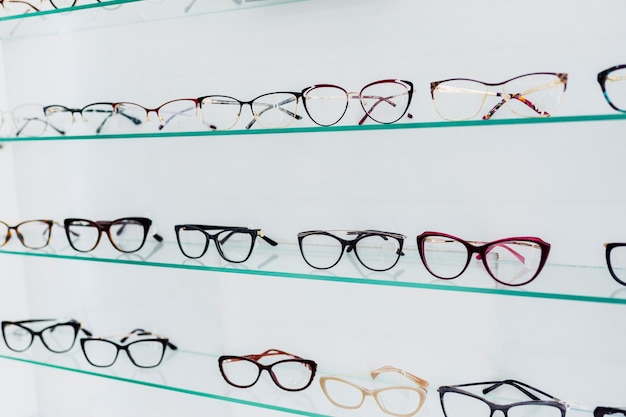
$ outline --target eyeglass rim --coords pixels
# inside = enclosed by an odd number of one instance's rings
[[[611,260],[611,254],[613,250],[619,247],[626,247],[626,243],[618,242],[614,242],[610,243],[604,243],[605,249],[605,256],[608,269],[612,278],[620,284],[626,286],[626,282],[618,277],[613,268]]]
[[[152,220],[145,217],[124,217],[113,220],[100,220],[96,221],[80,218],[66,218],[63,223],[67,238],[70,245],[76,251],[84,253],[93,251],[100,243],[102,232],[105,232],[112,246],[117,250],[124,253],[133,253],[139,251],[144,245],[150,228],[152,224]],[[135,221],[141,225],[144,231],[141,243],[136,249],[130,250],[124,250],[119,248],[112,238],[110,231],[111,226],[116,223],[124,220],[128,220]],[[91,249],[84,250],[76,248],[72,243],[70,227],[72,223],[77,221],[87,222],[89,223],[98,230],[98,236],[94,245]]]
[[[300,232],[297,234],[298,243],[302,257],[309,266],[319,270],[327,270],[332,268],[337,265],[342,258],[347,247],[352,247],[357,258],[364,267],[375,272],[382,272],[390,270],[398,263],[400,256],[404,256],[403,247],[405,236],[399,233],[374,230],[366,230],[348,229],[346,230],[312,230]],[[356,246],[357,242],[369,236],[385,236],[395,239],[399,245],[397,252],[397,257],[395,261],[390,267],[383,269],[375,269],[365,264],[359,256]],[[341,243],[341,251],[336,261],[331,265],[327,267],[318,267],[311,264],[304,254],[303,242],[304,238],[313,235],[323,235],[332,237]],[[352,240],[347,240],[333,234],[337,232],[363,233]]]
[[[35,219],[23,221],[14,226],[11,226],[7,223],[1,220],[0,223],[7,227],[7,233],[4,242],[0,243],[0,247],[5,246],[10,240],[12,236],[10,232],[12,230],[16,230],[17,237],[21,244],[25,247],[29,249],[41,249],[45,247],[50,243],[52,228],[55,222],[53,220],[45,219]],[[17,229],[22,225],[28,223],[33,223],[35,222],[39,222],[47,224],[48,228],[48,234],[47,239],[44,245],[38,246],[27,246],[23,240],[23,236],[19,233]]]
[[[480,255],[483,266],[491,277],[499,283],[508,286],[513,287],[525,285],[533,281],[541,272],[547,261],[551,246],[549,243],[538,237],[530,236],[520,236],[504,238],[475,245],[470,242],[450,234],[439,232],[427,231],[417,236],[416,240],[419,254],[423,264],[430,274],[440,279],[449,280],[457,278],[463,274],[471,262],[472,256],[475,253]],[[491,270],[487,262],[486,250],[492,246],[511,241],[517,241],[530,242],[538,245],[541,249],[541,258],[537,269],[531,278],[522,283],[511,284],[501,280],[496,277]],[[426,259],[426,254],[424,248],[425,239],[429,237],[437,237],[437,236],[454,240],[459,243],[463,244],[467,250],[467,257],[465,265],[457,275],[450,277],[443,277],[436,274],[431,270]]]
[[[606,90],[606,80],[611,72],[626,68],[626,64],[618,64],[620,65],[615,65],[604,70],[599,72],[597,75],[597,80],[601,88],[604,97],[607,102],[613,109],[617,111],[626,113],[626,109],[622,109],[616,106],[610,99]]]
[[[11,350],[17,352],[23,352],[29,349],[32,345],[36,337],[38,337],[46,349],[54,353],[65,353],[72,349],[75,344],[78,334],[82,330],[86,335],[91,335],[91,332],[85,329],[80,322],[74,319],[71,319],[67,321],[60,321],[56,319],[29,319],[31,320],[9,321],[5,320],[0,323],[3,339],[7,347]],[[62,350],[52,350],[45,341],[42,335],[44,331],[59,326],[71,326],[74,330],[74,336],[71,344],[68,349]],[[31,339],[27,347],[21,350],[18,350],[11,347],[7,341],[5,330],[8,325],[13,325],[21,328],[27,331],[30,335]],[[39,322],[55,322],[54,324],[45,327],[37,331],[31,329],[25,326],[26,323],[36,323]]]
[[[594,417],[603,417],[607,415],[616,414],[618,414],[617,413],[626,415],[626,408],[619,407],[605,406],[597,406],[593,411],[593,413]]]
[[[67,6],[61,6],[64,7],[72,7],[76,5],[77,1],[78,0],[73,0],[71,5]],[[56,5],[54,3],[55,0],[50,0],[50,2],[55,9],[59,9],[60,8]],[[100,2],[100,0],[96,0],[99,2]]]
[[[16,3],[25,4],[30,7],[35,11],[37,12],[41,11],[39,9],[28,2],[23,0],[4,0],[0,2],[0,5],[4,8],[5,8],[4,4],[5,2],[10,3]]]
[[[231,385],[240,388],[249,388],[255,385],[258,381],[263,370],[267,371],[275,385],[286,391],[294,392],[301,391],[309,387],[314,379],[317,369],[317,364],[314,360],[300,358],[300,357],[284,352],[278,352],[275,354],[282,354],[292,356],[290,358],[279,360],[267,365],[262,364],[250,357],[255,355],[242,356],[230,355],[223,355],[218,358],[218,366],[225,381]],[[310,369],[311,373],[309,380],[303,387],[297,388],[289,388],[282,385],[281,384],[271,369],[274,365],[291,362],[295,362],[306,366]],[[234,359],[247,361],[256,365],[258,370],[258,374],[255,380],[251,384],[245,385],[239,385],[232,382],[226,375],[223,365],[225,361]]]
[[[81,338],[80,341],[81,348],[86,359],[92,366],[103,368],[113,366],[116,362],[120,351],[123,350],[131,362],[136,366],[140,368],[153,368],[161,364],[164,357],[166,349],[170,345],[169,338],[157,337],[135,340],[123,345],[117,343],[105,337],[88,337],[86,338]],[[160,358],[156,364],[147,366],[138,364],[130,353],[129,347],[140,342],[159,342],[162,347]],[[113,345],[117,348],[115,356],[112,362],[107,365],[98,365],[93,363],[88,357],[85,346],[88,343],[93,341],[106,342]]]

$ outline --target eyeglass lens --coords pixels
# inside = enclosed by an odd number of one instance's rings
[[[125,350],[133,364],[139,367],[146,368],[154,367],[159,365],[164,355],[165,348],[165,344],[157,340],[140,340],[132,342],[124,346],[120,346],[110,341],[102,339],[84,339],[82,342],[83,351],[88,361],[93,365],[99,367],[107,367],[114,364],[118,356],[120,350]]]
[[[445,412],[446,417],[462,417],[466,416],[489,417],[493,414],[490,405],[484,401],[474,397],[460,393],[452,392],[445,392],[441,398],[442,405]],[[533,403],[529,403],[510,406],[504,415],[508,417],[562,417],[562,411],[557,407],[549,404]]]
[[[223,258],[228,261],[238,263],[245,261],[249,256],[253,248],[254,240],[254,231],[232,229],[234,230],[225,229],[213,235],[198,227],[190,226],[183,226],[176,229],[178,242],[181,250],[185,256],[195,259],[204,255],[208,248],[211,240],[215,241],[218,251]]]
[[[103,222],[99,223],[88,220],[76,219],[66,219],[65,226],[68,238],[72,247],[76,250],[82,252],[88,252],[94,249],[98,245],[102,231],[106,231],[111,242],[117,250],[128,253],[138,251],[143,245],[149,228],[149,224],[145,224],[138,220],[133,218],[124,218],[109,222]]]
[[[626,111],[626,66],[623,68],[619,68],[608,73],[604,82],[605,94],[610,103],[617,109],[621,111]]]
[[[50,222],[34,220],[23,222],[14,227],[12,227],[3,222],[0,222],[0,240],[0,246],[2,246],[8,242],[11,236],[11,235],[13,229],[17,235],[18,239],[25,247],[33,249],[39,249],[48,245],[50,239],[52,224]]]
[[[66,352],[71,349],[75,341],[77,333],[76,328],[69,324],[62,323],[47,327],[39,332],[34,332],[28,328],[23,324],[17,324],[5,322],[2,329],[5,342],[10,349],[15,351],[22,352],[29,348],[32,344],[37,334],[40,337],[42,342],[47,349],[53,352],[58,353]]]
[[[289,359],[277,362],[269,366],[268,370],[271,374],[272,379],[280,388],[291,391],[300,390],[307,387],[310,383],[313,377],[314,370],[305,362],[295,359]],[[245,358],[228,358],[221,361],[220,365],[224,378],[232,385],[242,388],[247,388],[255,384],[259,379],[262,369],[256,362]]]

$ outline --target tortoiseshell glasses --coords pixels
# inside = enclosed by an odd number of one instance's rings
[[[21,244],[27,248],[34,249],[41,249],[48,245],[50,240],[52,228],[55,223],[53,220],[28,220],[20,223],[15,226],[11,226],[0,220],[0,247],[8,243],[12,236],[12,231],[14,231]]]
[[[609,105],[615,110],[621,112],[626,112],[626,64],[622,64],[611,67],[600,72],[597,76],[597,80],[600,85],[604,96]]]
[[[488,120],[501,108],[506,104],[514,114],[523,117],[550,117],[559,106],[567,85],[568,74],[563,73],[538,72],[518,76],[498,83],[491,83],[465,78],[456,78],[439,81],[431,82],[431,94],[437,113],[445,120],[465,120],[474,118],[480,114],[488,98],[496,98],[487,112],[482,115],[482,120]],[[489,91],[493,87],[499,87],[500,91]]]
[[[111,221],[93,221],[84,219],[70,218],[64,220],[64,226],[68,240],[73,249],[80,252],[90,252],[98,246],[103,232],[106,234],[114,248],[121,252],[130,253],[140,250],[143,246],[150,230],[152,223],[150,219],[142,217],[128,217],[118,219]],[[154,232],[153,237],[160,242],[163,240],[161,236]]]

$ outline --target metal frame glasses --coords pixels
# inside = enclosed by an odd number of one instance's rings
[[[405,377],[415,385],[395,385],[374,389],[366,389],[347,380],[343,377],[333,376],[320,377],[319,381],[323,392],[329,401],[335,406],[346,409],[357,409],[361,407],[367,396],[372,396],[380,409],[387,414],[398,417],[408,417],[417,414],[425,402],[429,383],[423,379],[409,373],[401,369],[389,366],[385,366],[370,372],[372,380],[382,373],[397,373]]]
[[[499,100],[489,111],[482,116],[482,120],[488,120],[506,103],[514,114],[524,117],[550,117],[559,106],[567,85],[568,73],[537,72],[522,75],[497,83],[488,83],[467,78],[455,78],[432,82],[430,88],[435,108],[440,117],[447,120],[465,120],[474,118],[480,113],[488,97],[494,97]],[[502,92],[488,91],[488,87],[498,87],[502,86]]]
[[[0,221],[0,247],[6,245],[10,240],[12,236],[12,230],[14,231],[18,239],[24,247],[31,249],[40,249],[45,247],[49,244],[51,236],[52,228],[55,223],[53,220],[28,220],[20,223],[15,226],[11,226],[4,222]]]
[[[372,230],[349,230],[343,231],[333,230],[329,231],[319,230],[314,230],[297,233],[300,251],[306,263],[313,268],[322,270],[329,269],[338,264],[342,257],[344,252],[353,252],[360,263],[365,267],[374,271],[386,271],[394,267],[403,253],[403,247],[405,236],[397,233]],[[355,236],[351,241],[338,236],[340,233],[346,236]]]
[[[289,353],[274,349],[270,349],[260,354],[254,354],[243,356],[236,356],[226,355],[218,357],[218,363],[220,371],[225,381],[232,386],[240,388],[248,388],[254,385],[259,379],[262,372],[267,371],[270,375],[273,382],[280,388],[287,391],[301,391],[309,387],[314,378],[317,368],[317,364],[313,360],[305,359]],[[289,358],[280,360],[268,365],[257,362],[261,359],[269,356],[286,356]]]
[[[351,99],[358,99],[365,114],[357,124],[363,124],[369,118],[378,123],[387,124],[397,122],[406,114],[413,95],[413,83],[407,80],[391,79],[386,79],[369,83],[358,92],[349,92],[342,87],[331,84],[319,84],[308,87],[302,90],[303,103],[306,111],[312,121],[321,126],[331,126],[339,122],[345,114]],[[412,114],[408,114],[408,118],[412,118]]]
[[[499,283],[509,286],[518,286],[527,284],[536,278],[546,263],[550,249],[550,244],[537,237],[511,237],[489,242],[466,241],[452,235],[438,232],[425,232],[417,237],[418,250],[422,261],[427,270],[434,276],[441,279],[453,279],[459,277],[467,268],[475,252],[490,276]]]
[[[220,226],[188,224],[174,226],[178,245],[182,253],[187,257],[193,259],[197,259],[203,256],[207,252],[211,239],[215,242],[216,249],[221,257],[228,262],[237,263],[245,262],[250,256],[254,248],[255,242],[257,237],[261,237],[261,239],[272,246],[277,246],[276,242],[265,235],[263,229],[251,229],[244,227]],[[217,231],[217,233],[209,233],[209,231]]]
[[[43,345],[50,351],[56,353],[63,353],[69,351],[74,345],[77,336],[80,331],[91,337],[91,332],[83,328],[81,323],[73,319],[66,321],[59,321],[55,319],[32,319],[34,320],[10,321],[2,321],[0,325],[2,329],[3,338],[8,348],[17,352],[22,352],[30,348],[35,338],[39,337]],[[52,322],[55,323],[37,331],[29,328],[28,324],[37,324]]]
[[[544,417],[565,417],[566,412],[569,407],[567,403],[555,397],[529,385],[515,380],[505,380],[501,381],[482,382],[438,387],[443,412],[445,417],[460,417],[468,415],[479,417],[493,417],[496,411],[500,411],[506,417],[519,417],[538,414]],[[497,404],[464,389],[468,387],[475,387],[482,385],[489,385],[481,390],[482,394],[487,394],[500,387],[508,386],[515,388],[531,400],[515,402],[508,404]],[[547,400],[540,400],[539,395],[547,397]],[[543,413],[538,413],[540,406]]]
[[[610,106],[615,110],[621,112],[626,112],[626,63],[608,68],[598,73],[597,78],[598,83],[599,83],[605,99]]]
[[[150,219],[143,217],[127,217],[109,221],[95,221],[77,218],[69,218],[64,220],[64,226],[67,238],[72,248],[77,251],[82,252],[89,252],[93,250],[98,246],[103,232],[106,234],[110,242],[116,250],[125,253],[132,253],[138,251],[143,247],[152,224]],[[156,233],[152,235],[159,243],[164,239]]]

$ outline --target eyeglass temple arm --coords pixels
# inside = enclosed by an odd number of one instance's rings
[[[157,334],[140,328],[136,328],[120,339],[120,342],[123,343],[129,339],[130,337],[137,336],[153,336],[160,339],[167,339]],[[173,350],[178,350],[177,346],[168,340],[167,342],[167,346],[171,348]]]
[[[391,99],[400,95],[408,94],[407,93],[403,93],[398,95],[386,97],[374,96],[363,96],[363,98],[371,99],[373,98],[378,100],[371,106],[369,110],[365,112],[365,114],[359,122],[358,125],[362,125],[377,105],[383,102],[387,103],[394,107],[398,106],[390,99]],[[412,120],[413,116],[411,113],[407,113],[407,117]]]
[[[279,106],[290,103],[295,100],[290,98],[275,104],[260,103],[265,105],[269,107],[267,107],[261,111],[250,121],[248,125],[246,125],[246,129],[250,129],[256,122],[257,118],[258,118],[264,113],[275,108],[283,112],[297,120],[301,120],[303,117]],[[298,97],[294,98],[297,102]]]
[[[388,240],[386,233],[374,230],[365,230],[363,231],[347,231],[346,234],[349,235],[357,235],[357,238],[362,235],[365,234],[374,234],[381,237],[382,239],[387,240]],[[354,244],[351,242],[352,243],[348,245],[346,252],[351,252],[354,248]],[[400,256],[404,256],[405,255],[403,251],[399,249],[395,252]]]
[[[257,232],[257,236],[261,237],[264,241],[272,246],[276,246],[279,244],[278,243],[265,235],[263,229],[260,229],[255,232]],[[235,231],[230,231],[225,237],[220,240],[220,244],[226,243],[229,238],[234,234],[235,234]]]
[[[483,116],[483,120],[489,120],[497,110],[499,110],[508,100],[513,99],[517,100],[525,105],[539,115],[545,117],[549,117],[551,113],[540,110],[534,103],[524,97],[525,95],[555,86],[566,82],[566,78],[559,76],[559,81],[555,81],[548,84],[544,86],[540,86],[532,89],[527,90],[523,92],[514,94],[508,94],[490,110]],[[502,93],[497,93],[496,96],[503,96]]]
[[[20,129],[16,132],[16,136],[19,136],[21,133],[31,121],[39,121],[46,124],[46,126],[49,126],[61,135],[65,135],[66,132],[56,127],[50,123],[46,120],[37,117],[33,117],[31,118],[27,118],[25,119],[26,123],[24,123]]]
[[[127,223],[128,222],[122,222],[122,226],[117,230],[116,235],[118,236],[122,234]],[[152,235],[153,238],[159,242],[161,242],[163,241],[163,237],[156,232]]]
[[[538,389],[526,384],[519,381],[509,379],[509,380],[500,381],[482,390],[483,394],[487,394],[492,391],[504,385],[508,385],[513,386],[533,400],[539,401],[541,399],[535,395],[525,388],[530,389],[539,393],[556,401],[563,402],[557,398]]]
[[[384,366],[371,372],[371,377],[374,379],[381,373],[389,372],[398,373],[412,381],[426,390],[429,386],[429,382],[399,368],[394,367],[390,366]]]
[[[525,257],[521,254],[508,246],[507,244],[503,243],[498,243],[500,244],[493,245],[493,248],[497,247],[501,247],[508,251],[509,252],[517,259],[523,264],[525,264]],[[480,255],[478,255],[477,259],[481,259]],[[491,252],[489,251],[490,252],[485,252],[487,253]]]

